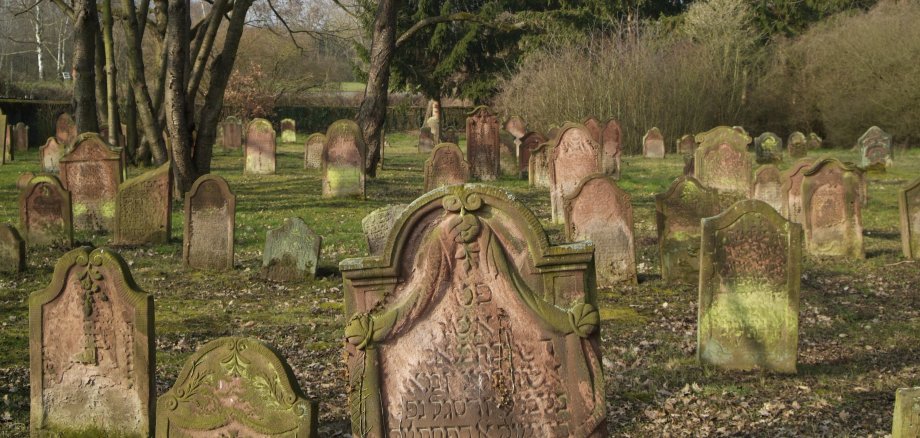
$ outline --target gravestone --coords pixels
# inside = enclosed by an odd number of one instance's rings
[[[499,136],[500,140],[500,169],[501,175],[508,176],[520,176],[517,152],[518,147],[517,142],[513,135],[505,131],[501,131]]]
[[[295,120],[288,118],[282,120],[280,124],[281,130],[281,141],[284,143],[292,143],[296,142],[296,124]]]
[[[12,161],[12,154],[11,149],[8,145],[10,132],[9,131],[9,127],[7,123],[7,116],[0,109],[0,164],[6,163]]]
[[[747,144],[751,143],[751,138],[735,129],[724,126],[720,126],[695,136],[695,140],[699,145],[695,153],[694,166],[695,178],[708,187],[716,189],[721,194],[733,194],[747,197],[751,191],[752,160],[747,151]]]
[[[276,134],[269,121],[261,118],[258,118],[251,121],[247,127],[245,143],[245,166],[244,173],[249,174],[274,174],[276,167]]]
[[[553,223],[561,224],[565,221],[564,204],[564,198],[575,191],[582,179],[600,171],[599,164],[600,145],[594,141],[589,132],[581,125],[567,122],[561,129],[552,149],[552,154],[549,158],[550,196]]]
[[[912,388],[900,388],[896,390],[895,399],[891,438],[915,438],[920,436],[920,387]]]
[[[345,352],[349,384],[349,409],[354,436],[422,436],[429,437],[465,436],[606,437],[606,413],[599,331],[599,316],[592,267],[592,245],[551,246],[535,215],[503,190],[482,184],[438,188],[413,202],[394,227],[382,256],[341,261],[347,317]]]
[[[367,150],[360,127],[353,120],[339,120],[331,125],[328,129],[322,155],[323,183],[322,194],[324,198],[343,197],[356,197],[363,199],[365,195],[365,163]]]
[[[484,181],[491,181],[497,179],[500,174],[500,155],[499,124],[496,116],[491,113],[487,107],[479,106],[470,113],[466,120],[467,161],[471,164],[472,176],[476,179]]]
[[[463,184],[469,181],[470,177],[470,166],[463,158],[463,154],[459,147],[454,144],[448,143],[442,143],[433,149],[430,156],[425,163],[425,192],[429,191],[441,186],[459,184]]]
[[[267,231],[266,236],[262,268],[267,279],[271,281],[284,282],[304,280],[315,276],[320,254],[322,238],[315,233],[299,218],[286,218],[281,227]]]
[[[421,153],[428,153],[432,151],[434,147],[434,137],[430,128],[426,126],[420,129],[419,133],[418,152]]]
[[[228,270],[233,268],[234,260],[234,246],[236,198],[224,179],[211,173],[197,179],[185,197],[184,216],[183,262],[186,267],[216,270]]]
[[[795,373],[797,360],[799,301],[802,255],[802,231],[800,225],[788,221],[767,204],[756,200],[747,200],[736,203],[718,216],[702,219],[702,228],[699,294],[698,359],[703,364],[731,370],[746,370],[755,369],[783,373]]]
[[[156,401],[156,438],[219,437],[308,438],[317,437],[317,404],[305,398],[290,367],[278,352],[254,338],[224,337],[209,342],[200,347],[185,363],[174,385]]]
[[[586,129],[590,134],[592,139],[598,144],[602,144],[603,138],[601,122],[597,118],[593,117],[588,117],[583,123]]]
[[[795,131],[788,136],[787,143],[787,150],[790,157],[795,158],[801,158],[807,156],[808,147],[805,135],[798,131]]]
[[[920,177],[899,190],[900,231],[903,251],[905,257],[909,259],[920,259]]]
[[[660,131],[657,127],[653,127],[643,136],[642,143],[643,156],[649,158],[664,158],[666,153],[664,138]]]
[[[58,173],[59,169],[59,161],[64,151],[63,147],[60,144],[55,137],[49,137],[45,145],[39,148],[39,153],[43,172],[50,173]]]
[[[876,126],[872,126],[858,139],[858,144],[860,151],[861,163],[861,167],[868,170],[879,170],[883,171],[892,165],[891,146],[892,141],[891,136]]]
[[[62,186],[60,182],[56,177],[49,175],[41,175],[31,179],[27,185],[20,191],[19,202],[19,227],[29,246],[62,246],[69,249],[73,246],[73,234],[71,196]]]
[[[806,248],[809,254],[819,256],[846,256],[859,259],[864,258],[863,239],[863,230],[861,218],[862,207],[859,190],[860,177],[855,166],[851,163],[845,163],[833,158],[825,158],[817,162],[805,173],[801,184]]]
[[[771,132],[765,132],[756,138],[754,142],[756,161],[759,164],[768,164],[777,163],[782,161],[782,140],[775,134]]]
[[[26,249],[25,242],[16,229],[12,226],[8,224],[0,224],[0,272],[15,273],[25,271],[26,265]]]
[[[381,255],[386,246],[388,237],[396,221],[409,205],[406,204],[396,204],[374,210],[364,218],[362,220],[362,227],[368,246],[368,255],[377,256]]]
[[[559,133],[561,128],[554,124],[549,126],[549,128],[546,133],[546,136],[550,141],[556,139]]]
[[[322,169],[322,155],[323,149],[326,139],[325,134],[321,133],[313,133],[305,140],[304,163],[304,169]]]
[[[439,134],[439,139],[441,143],[448,143],[459,144],[459,137],[457,131],[453,129],[442,129]]]
[[[12,138],[11,142],[15,151],[18,152],[27,152],[29,145],[29,127],[19,121],[12,129]]]
[[[31,410],[30,425],[33,436],[151,436],[156,389],[154,385],[155,362],[154,297],[138,288],[125,261],[110,250],[82,247],[66,253],[56,264],[51,282],[48,287],[29,296],[29,325]]]
[[[823,144],[823,139],[814,132],[810,132],[807,137],[806,144],[808,150],[814,150],[822,148]]]
[[[529,168],[530,158],[533,150],[537,148],[541,144],[546,142],[547,140],[543,135],[537,132],[530,132],[521,137],[518,156],[519,164],[519,173],[521,177],[527,177],[529,174]]]
[[[692,155],[695,151],[697,147],[697,144],[693,136],[689,134],[685,134],[679,138],[676,142],[676,149],[678,153],[688,155]]]
[[[801,183],[805,173],[814,163],[814,159],[807,158],[803,158],[798,160],[788,169],[783,173],[782,180],[782,184],[780,189],[783,202],[780,212],[790,221],[801,224],[804,223],[804,211],[802,201]]]
[[[633,214],[630,196],[616,185],[612,178],[604,174],[594,174],[583,179],[574,192],[565,198],[565,209],[566,239],[570,242],[589,240],[594,243],[595,251],[594,261],[598,287],[611,287],[621,284],[637,285],[636,261],[636,252],[633,228]]]
[[[14,161],[14,150],[12,146],[12,135],[11,126],[7,124],[4,130],[4,133],[2,137],[3,142],[2,145],[2,156],[0,156],[0,163],[10,163]]]
[[[16,186],[17,190],[21,190],[27,186],[29,182],[35,175],[31,172],[24,172],[19,175],[16,181]]]
[[[528,165],[528,179],[530,187],[549,188],[551,186],[549,174],[549,160],[552,153],[553,146],[550,142],[546,142],[539,145],[531,151],[531,156]]]
[[[239,151],[242,147],[242,123],[239,118],[232,116],[228,116],[222,124],[222,143],[225,150]]]
[[[76,124],[72,116],[66,112],[61,112],[55,119],[55,136],[59,144],[66,148],[70,146],[71,142],[75,140],[77,136],[77,129]]]
[[[755,172],[752,187],[752,193],[751,198],[765,202],[772,207],[778,212],[782,212],[785,201],[782,195],[782,177],[780,171],[775,165],[769,164],[758,167]]]
[[[682,171],[682,175],[689,176],[693,176],[695,172],[695,159],[693,154],[684,154],[683,157],[684,162],[684,166]]]
[[[526,124],[523,119],[517,116],[510,116],[504,125],[504,130],[510,133],[516,140],[520,140],[528,133],[527,129]]]
[[[108,145],[100,136],[94,133],[84,133],[75,138],[65,154],[59,161],[61,181],[65,189],[71,193],[73,212],[73,224],[76,230],[101,231],[110,231],[114,229],[117,191],[122,179],[122,158],[121,151]]]
[[[701,219],[717,215],[720,211],[718,194],[715,190],[707,188],[689,174],[676,179],[666,191],[655,196],[657,230],[660,266],[662,278],[666,283],[679,282],[689,284],[697,284],[699,280],[699,254],[701,230]]]
[[[620,125],[616,120],[611,118],[606,121],[603,126],[603,130],[601,131],[602,161],[601,165],[603,173],[613,175],[618,178],[620,176],[621,166],[622,144],[622,133]]]
[[[440,115],[430,117],[426,120],[423,127],[427,127],[431,133],[433,141],[433,143],[438,143],[441,135],[440,122]]]
[[[168,243],[171,236],[172,190],[173,179],[169,162],[156,169],[145,173],[122,184],[119,188],[116,202],[115,245],[139,245]]]

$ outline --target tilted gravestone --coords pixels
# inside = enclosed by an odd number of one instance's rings
[[[523,119],[518,116],[510,116],[504,125],[504,130],[510,133],[517,140],[521,140],[525,136],[528,131],[527,130],[526,124]]]
[[[566,237],[569,242],[589,240],[595,245],[595,268],[598,287],[610,287],[625,283],[633,285],[637,284],[636,255],[633,227],[633,214],[630,196],[616,185],[612,177],[605,174],[594,174],[583,179],[574,192],[565,197]]]
[[[369,255],[376,256],[382,255],[387,243],[387,239],[391,232],[396,221],[405,210],[409,204],[396,204],[377,209],[368,214],[362,221],[362,228],[367,242]]]
[[[658,127],[653,127],[642,137],[642,146],[643,156],[649,158],[664,158],[666,153],[664,138]]]
[[[773,207],[776,211],[781,213],[783,209],[784,201],[781,190],[782,186],[782,178],[781,173],[775,165],[768,164],[759,167],[755,172],[752,187],[751,198],[762,201]]]
[[[26,152],[29,147],[29,127],[20,121],[11,129],[12,138],[11,142],[15,151],[18,152]]]
[[[781,210],[781,214],[789,220],[800,224],[804,223],[804,211],[802,201],[801,183],[805,173],[814,163],[814,159],[803,158],[798,160],[788,169],[783,173],[781,189],[780,189],[783,202]]]
[[[500,171],[502,176],[512,176],[516,177],[520,175],[519,169],[517,152],[518,148],[517,141],[514,136],[506,131],[501,131],[499,136],[500,140]]]
[[[895,399],[891,438],[915,438],[920,436],[920,387],[912,388],[900,388],[896,390]]]
[[[601,132],[602,160],[601,166],[604,173],[619,177],[621,169],[622,141],[622,134],[621,127],[617,120],[611,118],[606,121]]]
[[[73,233],[71,195],[62,186],[60,182],[56,177],[49,175],[41,175],[31,179],[27,185],[20,191],[19,202],[20,219],[19,226],[25,239],[29,246],[61,246],[68,248],[73,247]]]
[[[417,149],[419,153],[427,153],[432,151],[434,147],[434,137],[430,128],[426,126],[420,129],[419,134],[418,148]]]
[[[215,175],[207,174],[197,179],[185,197],[184,220],[183,262],[186,267],[219,270],[232,269],[234,262],[234,246],[236,198],[224,179]]]
[[[426,192],[438,187],[446,185],[464,184],[470,180],[470,166],[463,158],[463,153],[457,145],[449,143],[442,143],[433,149],[430,156],[425,163],[425,190]]]
[[[724,369],[743,370],[758,369],[783,373],[795,373],[797,360],[799,301],[802,254],[802,231],[800,225],[788,221],[767,204],[756,200],[747,200],[736,203],[718,216],[702,219],[702,228],[699,293],[698,356],[701,363]]]
[[[677,178],[665,192],[655,196],[657,233],[661,274],[664,281],[668,283],[679,282],[690,284],[697,284],[699,280],[699,254],[702,218],[714,216],[720,212],[718,192],[704,186],[692,176],[687,175]]]
[[[694,135],[686,134],[676,140],[676,149],[678,153],[683,154],[688,154],[692,155],[695,151],[697,147],[697,144],[693,136]]]
[[[592,139],[599,144],[602,144],[603,136],[601,122],[597,118],[593,117],[589,117],[582,123],[587,131],[590,133]]]
[[[466,120],[467,161],[471,164],[472,176],[476,179],[484,181],[491,181],[497,179],[500,174],[500,154],[499,125],[497,117],[485,106],[481,106],[474,109],[469,115]]]
[[[119,188],[116,202],[115,245],[138,245],[167,243],[171,236],[172,188],[173,179],[169,162],[155,169],[123,183]]]
[[[552,150],[552,154],[549,158],[550,193],[552,214],[552,222],[559,224],[564,223],[565,218],[564,207],[564,198],[573,193],[582,179],[600,171],[600,145],[594,141],[589,132],[581,125],[567,122],[561,129]]]
[[[26,267],[26,248],[25,241],[14,227],[8,224],[0,224],[0,272],[10,272],[14,273],[24,271]]]
[[[532,150],[528,165],[528,179],[530,187],[549,188],[551,186],[549,174],[549,161],[552,154],[553,147],[550,142],[546,142],[539,145]]]
[[[29,298],[29,318],[31,421],[32,436],[150,436],[153,432],[155,354],[154,309],[153,295],[145,293],[137,286],[125,261],[110,250],[82,247],[69,252],[57,262],[51,282],[45,289],[31,294]]]
[[[321,133],[314,133],[306,138],[304,149],[304,169],[322,169],[322,155],[323,149],[326,139],[325,134]]]
[[[503,190],[483,185],[449,186],[430,192],[413,202],[394,227],[382,256],[341,261],[347,317],[345,353],[349,380],[349,410],[355,436],[479,436],[606,437],[606,411],[599,339],[599,316],[591,264],[593,248],[590,244],[551,246],[535,215]]]
[[[288,118],[281,120],[280,124],[281,130],[281,141],[284,143],[292,143],[296,142],[296,124],[295,120]]]
[[[77,137],[59,162],[60,168],[60,178],[63,185],[71,194],[73,209],[73,223],[76,230],[109,231],[114,229],[116,198],[119,186],[122,180],[122,158],[121,151],[108,145],[99,135],[92,133],[84,133]]]
[[[860,180],[856,167],[851,163],[845,163],[833,158],[825,158],[815,163],[805,174],[801,184],[806,248],[809,254],[821,256],[846,256],[859,259],[864,258],[863,239],[863,230],[861,218],[862,207],[859,190]]]
[[[755,155],[757,164],[767,164],[782,162],[782,148],[783,150],[782,140],[775,134],[771,132],[765,132],[756,138],[754,142]]]
[[[278,352],[254,338],[224,337],[209,342],[199,348],[185,363],[174,385],[156,401],[156,438],[215,437],[313,438],[317,436],[317,404],[305,398],[290,367]]]
[[[242,147],[242,123],[239,118],[233,116],[229,116],[222,122],[222,145],[225,150],[239,151]]]
[[[272,281],[281,282],[304,280],[315,276],[320,255],[322,239],[307,226],[301,218],[285,218],[281,227],[267,231],[266,236],[262,268],[267,279]]]
[[[806,138],[804,134],[798,131],[795,131],[788,136],[787,143],[787,150],[790,157],[795,158],[801,158],[807,156],[808,147]]]
[[[747,146],[751,141],[750,137],[732,128],[720,126],[704,133],[697,134],[694,139],[699,145],[695,153],[694,166],[695,178],[706,186],[717,190],[720,194],[725,193],[739,194],[745,197],[749,195],[751,187],[752,160],[747,151]]]
[[[909,259],[920,259],[920,177],[899,190],[900,231],[903,251],[905,257]]]
[[[861,161],[861,167],[868,170],[885,170],[892,165],[891,146],[892,140],[891,136],[876,126],[872,126],[858,139]]]
[[[810,132],[807,137],[806,144],[808,150],[812,150],[819,149],[823,146],[823,139],[814,132]]]
[[[276,135],[271,123],[267,120],[258,118],[251,121],[247,127],[245,145],[245,164],[244,173],[249,174],[274,174],[276,169]]]
[[[520,140],[519,152],[518,156],[519,174],[522,177],[527,177],[529,174],[529,170],[530,158],[533,150],[537,148],[541,144],[546,142],[547,140],[543,135],[537,132],[527,132]]]
[[[324,198],[343,197],[356,197],[363,199],[365,195],[365,164],[367,149],[361,130],[353,120],[340,120],[335,122],[328,128],[322,156],[323,181],[322,194]]]
[[[66,148],[70,146],[71,142],[75,140],[77,136],[77,130],[76,123],[71,115],[66,112],[61,112],[55,119],[55,136],[57,140],[62,146]]]
[[[58,173],[59,169],[59,161],[64,151],[64,149],[55,137],[49,137],[44,146],[39,148],[39,154],[43,172],[50,173]]]

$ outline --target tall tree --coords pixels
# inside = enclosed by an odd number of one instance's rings
[[[96,83],[95,70],[96,32],[98,20],[97,9],[95,0],[73,0],[74,30],[74,53],[73,57],[74,73],[74,89],[73,94],[75,119],[78,132],[98,132],[99,125],[96,104]]]

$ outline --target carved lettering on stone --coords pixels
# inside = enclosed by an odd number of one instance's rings
[[[322,169],[322,154],[324,145],[326,141],[325,133],[313,133],[305,140],[304,161],[304,169]]]
[[[892,139],[891,135],[885,132],[875,125],[866,131],[858,140],[858,145],[860,150],[861,162],[862,168],[870,170],[885,170],[892,165],[891,146]]]
[[[499,123],[497,117],[489,111],[487,107],[479,106],[467,117],[466,124],[467,154],[467,160],[470,164],[473,178],[488,182],[497,179],[500,174],[500,156]]]
[[[701,183],[722,193],[739,195],[745,197],[749,196],[751,189],[752,159],[747,151],[747,145],[751,142],[751,138],[735,129],[724,126],[720,126],[704,133],[696,134],[695,139],[699,146],[695,152],[694,167],[695,176]]]
[[[669,283],[678,282],[689,284],[697,284],[699,280],[699,253],[701,230],[701,219],[714,216],[720,212],[719,203],[719,196],[717,192],[704,186],[692,176],[686,175],[676,179],[666,192],[656,195],[656,218],[661,274],[664,281]]]
[[[60,160],[60,178],[63,185],[71,194],[72,199],[74,227],[79,230],[100,231],[109,231],[114,229],[116,199],[118,188],[122,180],[122,157],[121,150],[110,146],[95,133],[85,133],[78,136],[68,151]]]
[[[845,256],[855,258],[864,258],[863,239],[863,230],[861,218],[862,208],[859,189],[860,177],[855,166],[850,163],[845,163],[833,158],[826,158],[819,161],[805,173],[802,183],[803,211],[806,248],[810,255],[827,256]]]
[[[375,210],[362,219],[362,228],[365,235],[368,246],[368,251],[370,255],[381,255],[386,245],[392,229],[397,220],[406,208],[408,204],[395,204]]]
[[[59,180],[51,175],[41,175],[31,179],[27,185],[21,190],[19,198],[20,218],[20,229],[29,246],[61,246],[67,248],[73,247],[73,233],[71,195],[62,186]]]
[[[600,171],[599,164],[600,145],[594,141],[589,132],[580,125],[568,123],[560,131],[559,135],[553,147],[549,162],[550,189],[552,216],[553,223],[564,223],[565,218],[564,209],[564,198],[573,193],[582,179]]]
[[[235,213],[236,199],[225,180],[219,176],[208,174],[199,178],[186,195],[184,216],[185,220],[183,251],[183,261],[186,266],[194,268],[218,270],[232,269],[234,262]]]
[[[459,147],[450,143],[442,143],[433,149],[429,158],[425,163],[425,191],[429,191],[441,186],[459,184],[463,184],[469,181],[470,177],[470,166],[463,157],[463,154]]]
[[[800,224],[804,223],[804,211],[802,201],[801,183],[805,173],[814,163],[814,159],[804,158],[797,161],[788,169],[783,173],[781,189],[781,194],[783,201],[781,212],[788,220]]]
[[[119,187],[116,205],[116,223],[114,244],[119,245],[139,245],[164,243],[168,242],[171,236],[172,190],[172,184],[173,180],[169,162],[155,170],[149,171],[142,175],[127,181]]]

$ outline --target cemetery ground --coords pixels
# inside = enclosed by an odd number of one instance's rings
[[[895,389],[918,385],[920,366],[920,270],[916,261],[905,261],[900,252],[897,189],[920,174],[920,150],[896,155],[896,165],[887,172],[869,174],[869,205],[863,212],[866,260],[816,259],[806,255],[802,278],[798,373],[791,376],[757,372],[725,372],[700,368],[696,361],[697,285],[668,286],[659,277],[654,200],[680,174],[684,163],[678,154],[660,160],[626,157],[620,186],[633,197],[639,284],[599,291],[609,431],[612,436],[882,436],[890,432]],[[303,169],[303,134],[296,144],[280,145],[276,175],[243,175],[243,154],[215,149],[213,172],[226,178],[237,197],[235,270],[221,273],[186,270],[181,264],[183,217],[180,203],[173,204],[172,243],[153,247],[116,249],[128,262],[137,284],[156,298],[156,388],[159,396],[174,383],[183,362],[203,343],[221,336],[253,336],[277,348],[291,365],[308,398],[319,401],[321,437],[349,434],[342,346],[345,321],[338,261],[367,254],[360,219],[373,210],[393,203],[407,203],[422,195],[424,155],[416,152],[417,135],[390,134],[383,169],[376,179],[368,179],[367,201],[321,198],[321,171]],[[28,294],[47,286],[61,249],[30,250],[26,274],[0,274],[0,436],[27,436],[29,405]],[[260,274],[265,232],[296,215],[324,239],[317,280],[298,283],[270,283]],[[0,169],[0,222],[18,223],[16,179],[22,171],[40,171],[35,147]],[[493,184],[507,189],[538,215],[553,242],[563,240],[562,226],[550,226],[549,192],[528,187],[527,181],[505,177]],[[76,233],[77,242],[106,246],[109,237]],[[856,151],[810,151],[811,156],[826,154],[857,162]],[[143,171],[131,168],[131,177]],[[793,161],[787,157],[782,169]]]

